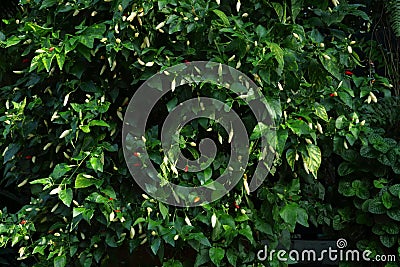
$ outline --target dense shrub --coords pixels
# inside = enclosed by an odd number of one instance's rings
[[[111,265],[120,260],[125,249],[132,254],[131,258],[139,265],[139,254],[146,253],[150,265],[180,266],[187,265],[248,266],[257,261],[255,254],[266,240],[272,250],[280,244],[290,247],[290,235],[298,226],[326,228],[332,238],[343,237],[377,253],[387,252],[398,253],[399,190],[395,177],[399,174],[397,117],[391,117],[384,111],[400,102],[392,96],[390,82],[377,74],[358,77],[350,71],[358,66],[371,74],[368,59],[359,58],[357,52],[366,45],[351,36],[363,30],[368,17],[357,5],[343,1],[335,7],[330,1],[215,1],[129,1],[125,0],[85,1],[23,0],[23,12],[14,18],[4,20],[0,33],[1,129],[3,137],[0,141],[3,162],[0,194],[9,202],[19,201],[18,210],[0,212],[0,246],[17,249],[19,261],[26,265],[49,266]],[[255,192],[248,194],[242,181],[225,197],[213,203],[194,208],[178,208],[166,205],[148,197],[133,181],[125,164],[121,144],[122,119],[129,99],[144,81],[166,67],[195,60],[210,60],[234,67],[253,78],[277,113],[278,142],[273,168],[263,185]],[[228,138],[215,121],[205,119],[191,122],[184,128],[180,145],[190,157],[198,158],[197,142],[211,131],[211,136],[219,146],[217,157],[209,169],[196,173],[180,171],[182,179],[176,183],[204,183],[217,176],[226,166]],[[148,124],[146,146],[166,177],[171,173],[171,164],[163,164],[164,155],[160,149],[159,130],[168,111],[184,100],[198,96],[199,88],[183,87],[168,95],[159,102]],[[238,97],[227,91],[211,86],[201,90],[201,94],[222,100],[240,113],[252,138],[247,174],[250,178],[255,165],[264,152],[258,142],[261,133],[252,115]],[[259,263],[268,266],[285,265],[275,261]],[[337,202],[339,194],[346,197]]]

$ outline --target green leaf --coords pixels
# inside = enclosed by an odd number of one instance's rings
[[[386,232],[382,229],[382,225],[379,224],[375,224],[372,228],[372,232],[377,235],[384,235],[385,233]]]
[[[341,89],[342,89],[352,97],[355,97],[354,91],[350,88],[346,86],[342,86]],[[354,119],[358,118],[356,114],[355,113],[353,114],[357,117]]]
[[[175,108],[178,102],[178,98],[176,97],[173,98],[173,99],[166,103],[168,104],[166,104],[168,112],[171,112],[173,108]]]
[[[338,129],[343,129],[348,122],[347,118],[343,115],[341,115],[336,119],[335,126]]]
[[[278,63],[278,68],[280,71],[283,70],[284,66],[284,53],[282,49],[278,44],[269,42],[266,42],[267,46],[271,51],[275,58]]]
[[[221,262],[224,257],[225,253],[225,250],[223,248],[217,247],[211,247],[209,250],[209,256],[211,260],[215,265],[219,266]]]
[[[250,137],[250,140],[255,140],[261,137],[261,136],[265,136],[269,133],[267,132],[271,132],[270,128],[271,127],[261,122],[259,122],[254,128],[252,133]]]
[[[356,188],[355,189],[356,196],[361,199],[365,200],[369,198],[370,197],[370,193],[369,188],[365,183],[360,182],[360,185]]]
[[[33,254],[38,253],[42,255],[44,255],[44,249],[45,251],[46,246],[42,245],[44,246],[36,245],[32,253]]]
[[[96,192],[93,192],[93,193],[89,195],[86,199],[88,201],[92,202],[105,204],[109,202],[109,199],[103,196]]]
[[[61,201],[69,208],[72,201],[73,197],[73,192],[71,188],[67,188],[60,191],[58,195]]]
[[[90,121],[88,125],[91,127],[91,126],[95,126],[108,127],[109,129],[110,125],[109,124],[102,120],[93,120],[91,121]]]
[[[271,4],[275,11],[281,23],[285,23],[286,18],[285,15],[286,13],[284,8],[281,4],[276,2],[272,2]]]
[[[134,226],[140,223],[142,223],[146,221],[147,220],[142,217],[140,217],[136,219],[132,226]]]
[[[317,116],[323,120],[327,122],[329,121],[328,115],[326,110],[324,106],[320,104],[316,103],[314,104],[315,112],[316,116]]]
[[[279,213],[280,217],[284,220],[284,222],[288,224],[292,227],[294,227],[296,223],[297,219],[297,213],[298,205],[294,203],[288,203],[281,209]]]
[[[342,76],[338,66],[340,65],[336,58],[331,54],[329,54],[330,59],[327,59],[322,55],[319,56],[320,61],[325,69],[333,76],[337,79],[340,80],[342,79]]]
[[[341,163],[340,164],[338,168],[338,172],[339,176],[345,176],[350,174],[354,172],[355,170],[356,169],[352,166],[353,165],[347,162],[343,162]]]
[[[261,232],[272,236],[273,234],[272,226],[268,223],[259,218],[257,218],[255,222],[255,229],[259,230]]]
[[[91,166],[96,172],[98,171],[103,172],[104,160],[104,153],[101,153],[98,157],[96,156],[92,156],[89,161]]]
[[[389,192],[394,196],[400,198],[400,184],[396,184],[389,187]]]
[[[226,250],[226,255],[229,262],[232,266],[237,266],[237,260],[238,256],[234,249],[232,248],[228,248],[227,252]]]
[[[350,197],[355,195],[355,189],[353,188],[351,183],[347,181],[340,181],[339,183],[338,192],[343,195],[347,197]]]
[[[373,199],[373,200],[369,202],[368,211],[374,214],[384,214],[387,210],[381,201],[377,200],[378,199]],[[388,212],[389,214],[389,211]]]
[[[229,26],[230,24],[229,20],[225,13],[220,10],[216,9],[212,11],[222,20],[222,22],[226,25],[224,26]]]
[[[295,21],[298,15],[301,11],[303,7],[303,0],[291,0],[291,6],[292,18],[294,25],[295,23]]]
[[[49,178],[42,178],[40,179],[39,179],[29,182],[31,184],[41,184],[46,185],[51,184],[51,179]]]
[[[276,131],[277,141],[278,141],[277,144],[276,151],[280,156],[283,153],[286,143],[288,136],[288,129],[278,129],[277,133]]]
[[[65,54],[61,53],[60,54],[56,54],[56,58],[59,69],[62,70],[65,62]]]
[[[307,123],[302,120],[289,120],[287,123],[287,125],[293,132],[294,133],[299,136],[304,135],[311,134],[312,132],[312,131],[308,125]]]
[[[8,38],[7,39],[5,43],[5,48],[7,48],[15,45],[21,42],[21,39],[19,37],[15,36],[12,36]]]
[[[345,161],[353,162],[357,160],[358,154],[358,152],[354,150],[350,149],[346,149],[348,150],[344,150],[344,152],[340,154]]]
[[[392,219],[396,221],[400,221],[400,209],[396,208],[398,209],[389,210],[387,211],[387,215]]]
[[[267,34],[268,33],[266,29],[266,28],[261,25],[258,25],[255,30],[255,31],[258,36],[260,40],[264,38]]]
[[[248,225],[246,225],[245,228],[239,230],[239,234],[240,234],[246,237],[251,243],[252,244],[256,243],[255,242],[255,241],[252,234],[252,230],[250,226]]]
[[[169,260],[165,262],[164,262],[162,266],[165,267],[183,267],[183,265],[179,260],[175,260],[171,259]]]
[[[377,155],[373,149],[373,148],[368,146],[365,146],[361,147],[360,151],[360,155],[363,157],[368,158],[376,158],[377,156]]]
[[[307,167],[315,177],[317,177],[317,172],[321,164],[321,159],[322,157],[321,152],[319,147],[313,144],[308,144],[306,148],[307,150],[307,155],[309,155],[305,157],[303,153],[302,155],[303,159]]]
[[[85,133],[89,133],[90,132],[90,128],[89,125],[80,125],[79,128]]]
[[[291,168],[292,171],[294,171],[295,162],[296,156],[296,151],[293,149],[288,149],[286,153],[286,159],[288,163]]]
[[[249,219],[249,217],[245,214],[242,214],[238,215],[235,219],[235,221],[239,222],[248,221]]]
[[[56,256],[58,257],[54,258],[54,267],[62,267],[66,266],[66,256],[64,255],[60,255],[62,256]]]
[[[21,146],[22,145],[15,143],[13,143],[8,146],[8,149],[4,155],[3,164],[4,164],[10,160],[19,150]]]
[[[323,42],[324,41],[324,37],[323,36],[318,30],[314,28],[311,32],[309,36],[310,36],[310,38],[314,43],[319,44]]]
[[[357,88],[359,87],[366,81],[366,77],[357,77],[356,75],[352,75],[352,79]],[[362,94],[360,94],[360,97],[363,97],[369,93],[370,89],[370,87],[368,87],[368,93],[364,95]]]
[[[353,108],[353,100],[351,96],[346,92],[339,92],[338,95],[340,100],[342,100],[344,104],[346,104],[348,107]]]
[[[55,54],[53,54],[51,55],[43,56],[42,58],[42,62],[47,72],[50,72],[52,62],[55,56]]]
[[[195,267],[204,266],[204,264],[210,261],[209,254],[209,250],[207,249],[200,249],[199,253],[197,255],[196,260],[194,264]]]
[[[94,210],[92,209],[86,209],[82,212],[82,216],[84,220],[88,222],[89,226],[91,224],[90,221],[94,214]]]
[[[382,202],[384,206],[388,209],[390,209],[392,207],[393,203],[392,201],[392,197],[389,192],[385,191],[382,195]]]
[[[297,208],[297,222],[302,225],[306,227],[309,227],[308,220],[308,214],[306,210],[302,208]]]
[[[375,188],[381,189],[385,187],[385,185],[389,182],[386,179],[382,178],[378,179],[380,180],[374,180],[373,183]],[[389,190],[393,195],[392,190],[391,192],[389,187]],[[399,187],[399,192],[400,190],[400,185]]]
[[[59,1],[55,0],[43,0],[42,3],[41,8],[40,6],[39,10],[48,8],[49,7],[53,6]]]
[[[193,238],[194,239],[198,241],[205,246],[211,247],[211,244],[206,236],[202,233],[196,233],[192,236]]]
[[[151,245],[151,249],[154,254],[155,255],[156,255],[160,247],[161,242],[161,238],[157,237],[157,238],[153,240]]]
[[[50,176],[55,179],[57,179],[61,177],[71,170],[71,166],[70,168],[67,164],[64,163],[60,163],[62,164],[57,164],[54,169]]]
[[[382,235],[381,237],[380,235],[380,240],[383,245],[388,248],[392,247],[396,244],[397,240],[398,239],[396,235]]]
[[[87,28],[83,31],[81,36],[78,37],[79,42],[91,49],[93,48],[94,43],[94,39],[98,39],[102,38],[104,33],[106,30],[106,26],[103,24],[95,24]],[[81,33],[81,31],[76,32],[79,33]]]
[[[400,166],[397,164],[396,164],[392,166],[392,169],[395,174],[400,174]]]
[[[159,202],[159,209],[164,220],[165,219],[167,218],[169,213],[168,208],[168,207],[163,204],[164,203]]]
[[[33,31],[36,34],[40,36],[46,35],[47,34],[53,31],[53,28],[49,28],[43,27],[31,22],[27,22],[25,25],[25,30],[31,32]]]
[[[388,222],[382,225],[382,228],[386,233],[390,234],[395,235],[399,234],[400,230],[399,224],[398,226],[396,223],[396,222]]]
[[[112,248],[118,247],[118,242],[117,244],[116,237],[117,239],[116,235],[112,235],[111,233],[107,233],[106,235],[105,242],[109,247],[114,247]]]
[[[377,159],[378,159],[378,161],[382,164],[387,166],[391,166],[392,164],[392,163],[388,158],[388,156],[384,154],[380,154]]]
[[[82,207],[74,207],[73,210],[73,218],[74,218],[81,214],[83,219],[88,222],[89,226],[90,225],[90,221],[94,214],[94,210],[93,209],[89,209]]]
[[[73,211],[72,215],[73,213],[73,218],[74,218],[79,215],[83,213],[86,209],[87,208],[81,207],[75,207],[74,206]]]
[[[171,34],[182,31],[183,27],[183,25],[181,19],[179,19],[181,18],[177,19],[171,22],[170,24],[168,33]]]
[[[83,188],[88,187],[92,185],[96,185],[96,187],[100,187],[103,182],[103,180],[98,180],[93,178],[95,177],[88,176],[83,174],[78,174],[76,179],[75,182],[75,188]],[[88,177],[90,178],[87,178]]]

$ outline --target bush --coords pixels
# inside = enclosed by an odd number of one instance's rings
[[[357,77],[350,71],[364,62],[356,53],[365,43],[350,37],[361,30],[368,17],[356,4],[341,3],[335,7],[328,1],[250,1],[244,2],[194,1],[74,1],[20,1],[24,11],[14,18],[5,20],[0,33],[1,59],[0,82],[1,115],[3,175],[0,182],[7,189],[0,192],[6,199],[22,201],[18,212],[4,210],[0,215],[0,247],[19,248],[17,257],[21,264],[40,266],[73,266],[110,265],[124,257],[123,250],[128,250],[136,264],[174,266],[192,265],[247,266],[256,261],[256,253],[267,239],[271,250],[281,244],[290,247],[290,236],[299,224],[337,230],[363,225],[356,237],[345,231],[335,234],[360,243],[359,247],[380,249],[397,246],[398,192],[394,176],[398,171],[396,135],[374,126],[373,118],[379,108],[385,110],[384,96],[392,101],[389,81],[382,77]],[[226,196],[215,202],[194,208],[180,208],[166,205],[149,197],[134,183],[124,160],[121,140],[122,120],[129,100],[140,85],[157,72],[173,65],[196,60],[208,60],[229,65],[252,77],[278,115],[276,121],[278,137],[274,162],[267,180],[255,193],[247,194],[245,178]],[[164,163],[159,132],[166,114],[181,101],[202,95],[217,98],[237,110],[245,124],[250,135],[250,157],[246,174],[250,178],[264,152],[259,142],[262,133],[246,104],[232,92],[210,85],[203,89],[183,87],[167,95],[159,102],[147,125],[146,147],[165,178],[171,178],[173,163]],[[207,183],[224,171],[229,154],[228,136],[214,120],[195,120],[185,126],[178,144],[193,160],[199,156],[198,143],[212,129],[211,136],[220,148],[210,168],[194,173],[179,170],[179,184]],[[383,220],[371,225],[371,214],[385,214]],[[150,263],[138,263],[139,253],[147,253]],[[259,265],[278,266],[284,264],[275,259]],[[347,197],[340,203],[335,202],[337,186],[339,193]],[[376,177],[365,178],[364,174],[372,171]],[[379,168],[365,163],[379,162]],[[364,240],[382,240],[371,244]]]

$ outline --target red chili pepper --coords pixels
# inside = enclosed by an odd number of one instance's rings
[[[51,53],[54,49],[54,47],[50,47],[49,50]]]
[[[135,157],[139,157],[140,154],[138,152],[134,152],[133,154]]]
[[[109,199],[110,201],[114,200],[111,196]]]
[[[29,58],[25,58],[22,60],[23,61],[21,62],[25,64],[30,62],[30,59]]]
[[[188,172],[188,165],[186,165],[184,171],[184,172]]]
[[[345,74],[350,76],[354,74],[354,73],[348,70],[347,71],[346,69]]]
[[[142,166],[141,165],[140,163],[136,163],[132,165],[136,167]]]
[[[187,65],[191,64],[190,63],[190,61],[186,59],[185,58],[184,63]]]
[[[26,220],[22,220],[20,223],[22,225],[24,225],[28,222]]]
[[[240,207],[236,202],[235,200],[233,203],[233,204],[236,209],[239,209]]]
[[[117,213],[121,212],[122,211],[118,209],[114,211],[116,212]]]
[[[32,159],[32,156],[31,155],[28,155],[24,158],[28,160]]]
[[[332,93],[331,92],[330,97],[334,97],[335,95],[336,94]]]

